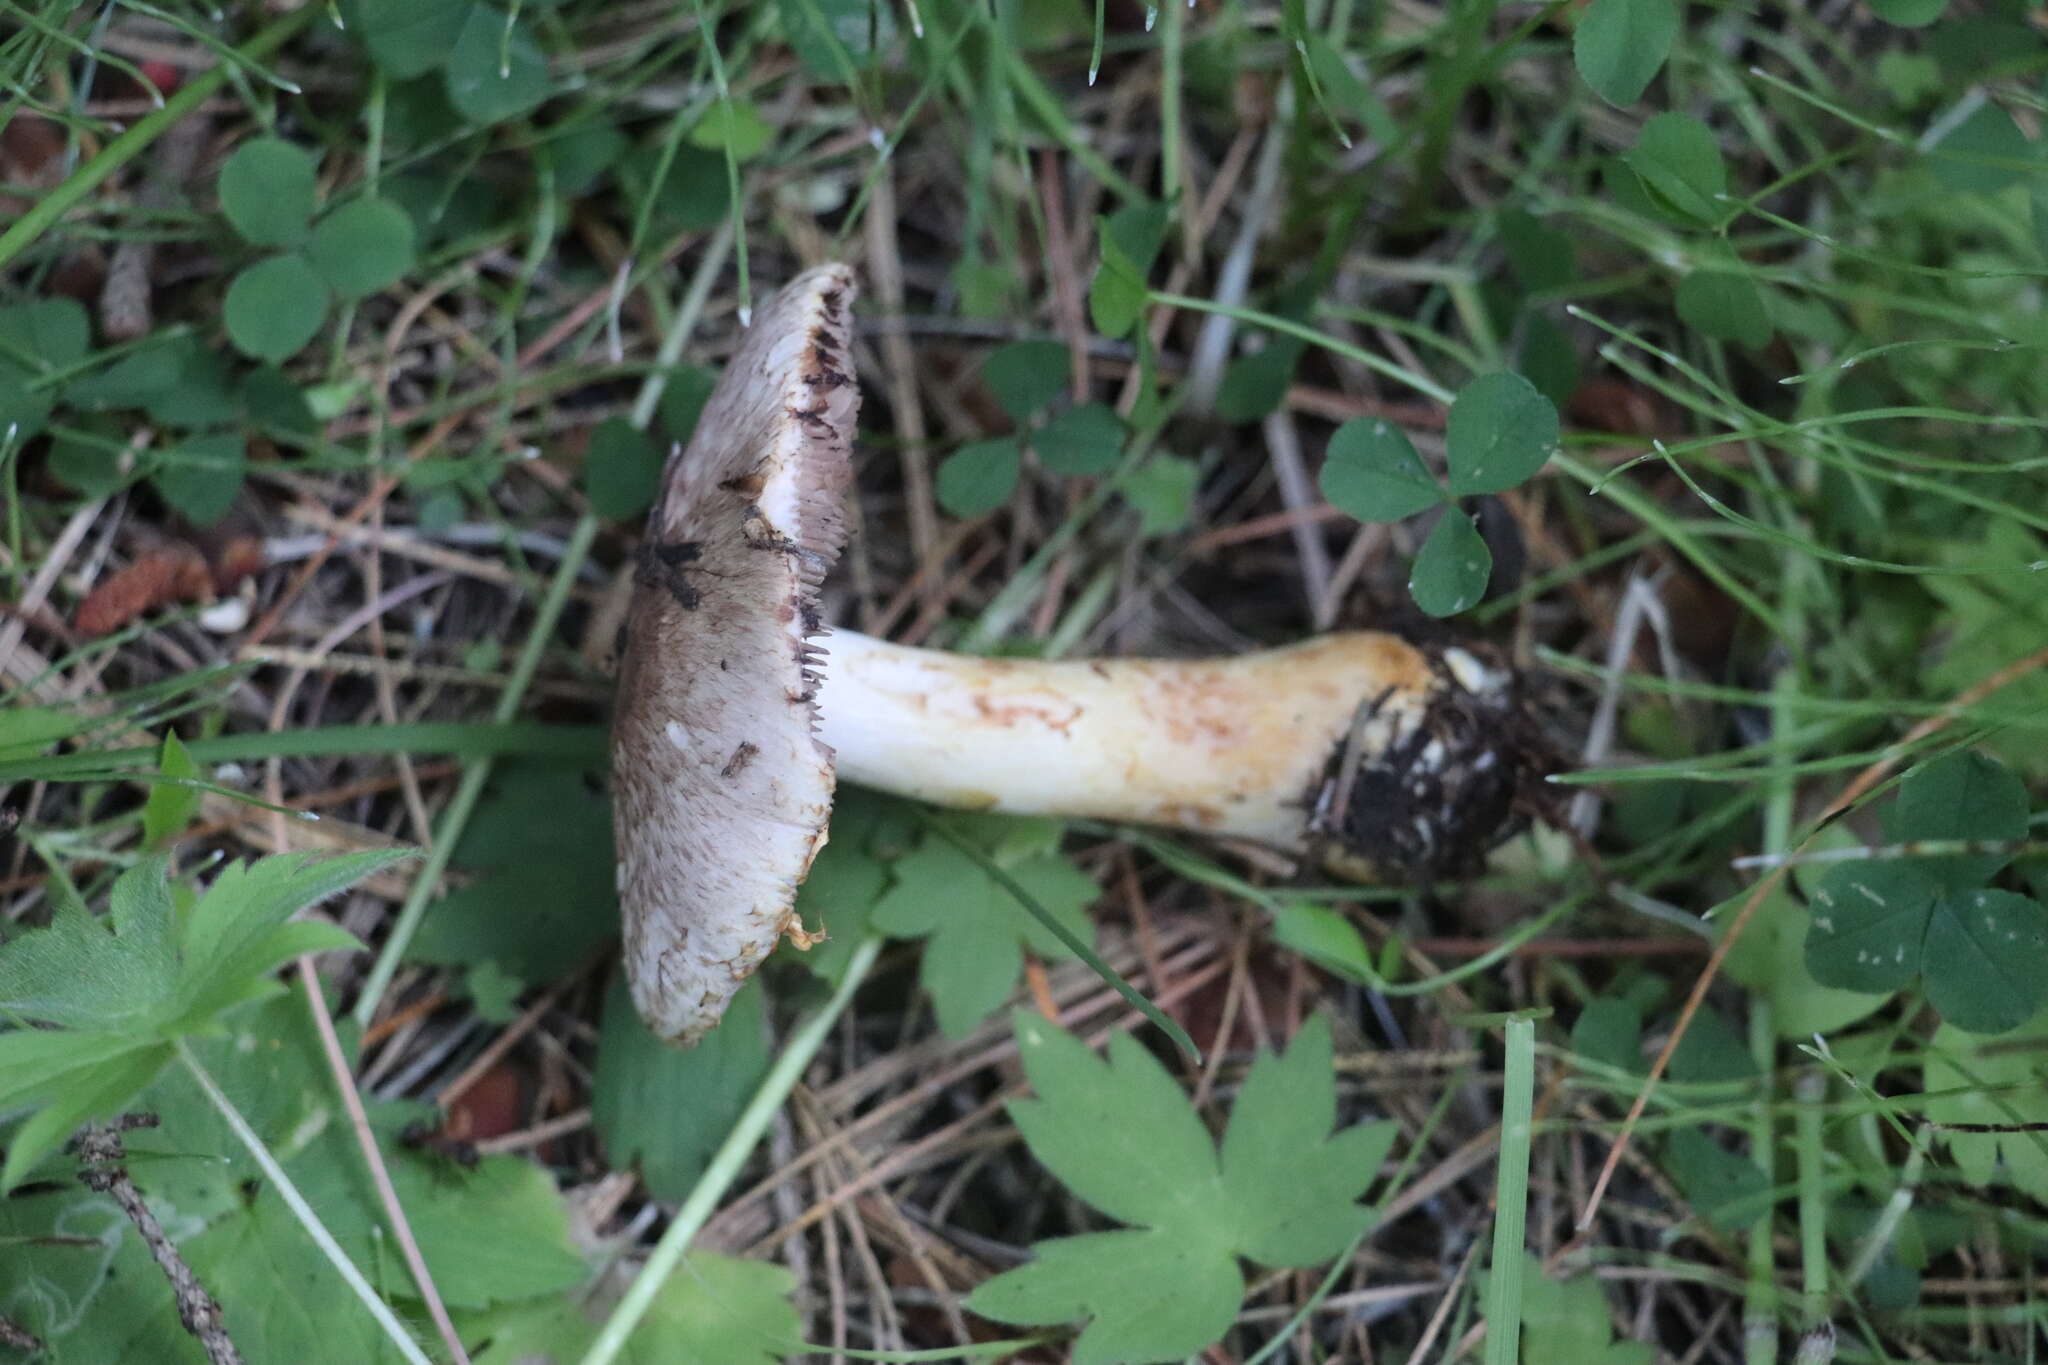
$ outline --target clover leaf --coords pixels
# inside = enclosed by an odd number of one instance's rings
[[[1806,967],[1820,985],[1869,994],[1888,994],[1924,977],[1927,996],[1951,1026],[1971,1032],[2001,1033],[2021,1026],[2048,1001],[2048,909],[2027,896],[1983,885],[2010,860],[2010,852],[1994,847],[1895,859],[1867,860],[1835,867],[1812,892],[1813,913],[1805,944]],[[1967,751],[1942,757],[1911,772],[1902,784],[1891,822],[1893,834],[1908,843],[1982,844],[2022,839],[2028,826],[2026,789],[2017,776],[1992,760]]]

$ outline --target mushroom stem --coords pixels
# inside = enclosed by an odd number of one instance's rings
[[[965,656],[892,644],[837,630],[825,638],[819,694],[820,733],[845,781],[946,806],[1136,822],[1253,840],[1296,852],[1312,852],[1343,870],[1399,876],[1472,866],[1496,840],[1507,817],[1514,771],[1511,677],[1457,648],[1432,654],[1393,635],[1355,631],[1226,659],[1053,661]]]

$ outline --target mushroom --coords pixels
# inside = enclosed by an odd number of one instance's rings
[[[1416,878],[1474,867],[1508,830],[1525,766],[1514,674],[1466,648],[1425,649],[1388,633],[1348,632],[1226,659],[1052,661],[971,657],[897,645],[821,626],[816,595],[845,538],[840,502],[850,480],[850,444],[859,401],[848,346],[851,271],[833,264],[805,272],[760,308],[704,409],[689,447],[671,457],[633,571],[612,739],[616,839],[627,973],[636,1008],[659,1036],[686,1046],[714,1026],[734,993],[785,935],[809,943],[793,909],[797,891],[826,838],[835,777],[947,806],[1137,822],[1257,841],[1363,877]]]

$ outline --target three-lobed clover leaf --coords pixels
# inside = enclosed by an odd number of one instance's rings
[[[1983,885],[2010,860],[2011,853],[1995,849],[1850,863],[1833,869],[1814,890],[1812,918],[1804,946],[1808,971],[1821,985],[1871,994],[1887,994],[1923,977],[1928,998],[1952,1027],[1993,1034],[2017,1028],[2048,1002],[2048,909],[2026,896]],[[2017,776],[1988,758],[1966,751],[1942,757],[1911,772],[1901,785],[1890,832],[1900,840],[2005,842],[2023,838],[2028,825],[2026,788]]]
[[[1019,428],[1016,433],[964,445],[941,461],[934,484],[939,505],[956,517],[984,516],[1005,504],[1014,493],[1021,473],[1023,451],[1028,444],[1046,471],[1073,476],[1101,476],[1115,469],[1127,437],[1122,419],[1106,403],[1089,402],[1049,412],[1068,385],[1071,369],[1067,347],[1055,341],[1028,339],[1009,343],[991,352],[983,361],[982,377],[1001,408]],[[1173,519],[1148,515],[1141,496],[1132,500],[1149,525]]]
[[[1332,1047],[1327,1020],[1311,1019],[1283,1054],[1261,1054],[1244,1081],[1219,1148],[1181,1088],[1155,1058],[1127,1034],[1112,1038],[1106,1060],[1038,1015],[1019,1012],[1015,1022],[1020,1051],[1037,1097],[1013,1102],[1010,1113],[1036,1157],[1080,1199],[1130,1227],[1038,1242],[1033,1262],[988,1280],[967,1301],[974,1312],[1007,1323],[1042,1326],[1087,1320],[1070,1356],[1075,1365],[1178,1361],[1200,1352],[1226,1332],[1241,1308],[1245,1286],[1239,1258],[1270,1266],[1306,1269],[1338,1255],[1366,1225],[1370,1213],[1356,1202],[1375,1181],[1397,1131],[1388,1121],[1337,1130]]]
[[[257,261],[237,273],[223,303],[228,337],[240,351],[256,359],[278,364],[299,351],[318,333],[335,295],[352,301],[384,288],[406,274],[415,264],[415,235],[411,217],[394,202],[374,197],[359,198],[331,210],[315,224],[317,164],[311,153],[282,139],[267,137],[246,142],[222,168],[217,186],[221,209],[239,235],[252,245],[289,248]],[[111,371],[102,384],[122,377]]]
[[[1399,521],[1464,496],[1502,492],[1534,476],[1557,447],[1560,429],[1555,408],[1526,378],[1502,371],[1477,377],[1457,393],[1450,409],[1445,438],[1448,490],[1440,485],[1401,430],[1380,419],[1353,419],[1333,433],[1319,481],[1325,497],[1340,510],[1369,523]],[[1449,616],[1476,604],[1484,594],[1493,570],[1490,551],[1471,517],[1455,505],[1445,506],[1414,560],[1409,587],[1417,606],[1433,616]]]

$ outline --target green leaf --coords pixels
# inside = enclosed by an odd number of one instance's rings
[[[1103,259],[1090,289],[1091,318],[1098,332],[1110,338],[1125,336],[1135,325],[1149,295],[1146,278],[1164,239],[1168,216],[1165,205],[1142,203],[1127,206],[1097,223]]]
[[[300,437],[317,435],[321,423],[313,411],[306,392],[275,366],[263,366],[249,372],[242,380],[240,400],[250,422],[260,430],[281,438]]]
[[[408,849],[385,849],[317,859],[301,854],[284,854],[224,867],[185,919],[180,941],[180,977],[172,1016],[189,1027],[199,1025],[214,1012],[247,998],[280,963],[314,946],[334,946],[336,930],[321,926],[290,926],[295,932],[311,928],[314,933],[286,932],[288,920],[304,908],[344,890],[377,871],[414,855]]]
[[[777,1365],[797,1350],[802,1325],[788,1298],[796,1286],[792,1273],[778,1265],[693,1251],[661,1286],[644,1317],[617,1358],[621,1365]],[[599,1328],[591,1313],[601,1312],[602,1304],[584,1305],[583,1296],[572,1295],[515,1304],[477,1320],[479,1330],[464,1336],[488,1343],[472,1356],[475,1365],[564,1365],[582,1358]]]
[[[935,477],[935,494],[940,505],[953,516],[965,518],[983,516],[1006,504],[1016,487],[1020,467],[1021,447],[1013,435],[962,446],[942,461]]]
[[[657,421],[663,433],[673,442],[687,446],[718,376],[702,366],[684,365],[669,369],[657,408]]]
[[[551,95],[551,85],[547,61],[523,24],[513,23],[505,13],[487,4],[477,4],[468,12],[461,31],[449,52],[443,74],[448,99],[457,112],[471,123],[486,126],[511,120],[531,111]]]
[[[1217,415],[1227,422],[1246,423],[1260,420],[1279,408],[1283,402],[1306,343],[1294,336],[1273,337],[1259,350],[1232,358],[1218,387],[1215,404]]]
[[[1106,1061],[1034,1013],[1016,1015],[1019,1049],[1037,1097],[1013,1102],[1011,1115],[1037,1158],[1080,1198],[1136,1228],[1039,1242],[1032,1262],[987,1281],[967,1301],[971,1311],[1001,1321],[1037,1326],[1088,1319],[1071,1359],[1098,1365],[1184,1360],[1221,1337],[1236,1317],[1244,1292],[1240,1255],[1277,1265],[1309,1267],[1343,1250],[1367,1216],[1355,1201],[1373,1184],[1394,1136],[1393,1124],[1377,1123],[1330,1133],[1336,1111],[1328,1025],[1320,1020],[1305,1027],[1284,1056],[1260,1055],[1235,1102],[1220,1154],[1179,1085],[1152,1055],[1126,1033],[1113,1036]]]
[[[2025,784],[2014,772],[1991,759],[1966,749],[1946,755],[1912,770],[1901,784],[1892,826],[1893,836],[1902,841],[1980,840],[1985,841],[2018,841],[2027,837],[2029,801]],[[1965,890],[1980,886],[2011,860],[2011,853],[1997,852],[1914,859],[1915,869],[1950,890]]]
[[[730,152],[733,159],[742,163],[759,155],[773,143],[775,132],[751,102],[723,98],[713,103],[703,118],[690,132],[689,139],[692,145],[722,153]]]
[[[162,452],[150,481],[167,502],[194,525],[209,526],[218,521],[233,505],[242,488],[248,464],[244,437],[230,431],[189,437]]]
[[[896,21],[893,11],[871,5],[867,0],[779,0],[781,26],[795,54],[814,77],[833,82],[841,81],[850,71],[863,71],[872,65],[877,53],[888,51],[896,41]]]
[[[1346,59],[1344,54],[1322,32],[1304,28],[1299,37],[1307,64],[1330,110],[1364,126],[1369,136],[1382,141],[1398,135],[1398,129],[1385,104]]]
[[[0,711],[0,761],[34,757],[42,754],[58,741],[89,732],[100,722],[72,707],[12,705]]]
[[[19,1030],[0,1034],[0,1111],[25,1107],[36,1110],[9,1138],[5,1164],[0,1166],[0,1195],[9,1191],[87,1119],[112,1114],[143,1089],[168,1059],[168,1048],[144,1036],[107,1032]]]
[[[1928,1040],[1922,1074],[1926,1119],[1939,1124],[2004,1125],[2048,1124],[2048,1086],[2043,1086],[2040,1071],[2043,1050],[2048,1047],[2048,1012],[2042,1012],[1990,1043],[1947,1022]],[[2048,1132],[2026,1131],[1975,1133],[1936,1129],[1935,1139],[1946,1144],[1959,1172],[1970,1184],[1984,1187],[2003,1172],[2016,1188],[2036,1200],[2048,1199]]]
[[[842,788],[836,797],[832,817],[833,836],[816,859],[797,896],[796,911],[808,929],[828,935],[825,942],[800,951],[790,940],[777,950],[783,959],[834,985],[840,982],[854,949],[867,934],[873,906],[890,881],[886,863],[871,850],[875,829],[906,804],[859,788]]]
[[[1930,164],[1936,181],[1943,189],[1959,193],[1995,194],[2027,177],[2029,164],[2036,161],[2035,147],[2006,110],[1988,101],[1951,129],[1930,152]]]
[[[1447,420],[1446,447],[1450,491],[1457,496],[1499,492],[1517,486],[1536,474],[1559,444],[1559,422],[1554,406],[1524,378],[1514,373],[1499,372],[1478,377],[1464,386],[1455,397]]]
[[[316,204],[317,165],[314,157],[297,145],[271,136],[246,141],[223,165],[219,175],[218,190],[221,210],[244,240],[259,246],[289,247],[304,242]]]
[[[1366,1211],[1355,1202],[1387,1157],[1399,1129],[1392,1121],[1360,1124],[1332,1133],[1336,1123],[1333,1050],[1327,1018],[1318,1014],[1304,1025],[1284,1054],[1259,1059],[1236,1098],[1220,1152],[1224,1198],[1236,1211],[1231,1244],[1252,1260],[1267,1266],[1310,1267],[1340,1254],[1366,1224]]]
[[[584,486],[595,514],[615,521],[641,517],[652,503],[659,483],[664,458],[649,437],[623,417],[613,417],[600,424],[591,434],[583,474]]]
[[[1768,344],[1774,330],[1756,286],[1746,274],[1720,269],[1702,269],[1691,272],[1681,280],[1676,291],[1675,304],[1679,318],[1690,327],[1714,339],[1735,342],[1756,350]]]
[[[1272,925],[1273,941],[1331,972],[1351,980],[1369,983],[1376,979],[1371,956],[1357,927],[1337,908],[1308,901],[1285,900],[1275,907]]]
[[[84,358],[89,346],[89,323],[82,307],[72,298],[35,300],[0,307],[0,439],[12,427],[18,440],[38,432],[54,407],[57,389],[43,378]]]
[[[1110,406],[1097,402],[1071,407],[1057,414],[1034,434],[1030,442],[1041,463],[1052,472],[1078,476],[1102,475],[1114,469],[1122,450],[1126,431]]]
[[[1679,11],[1675,0],[1594,0],[1581,15],[1574,36],[1574,62],[1583,80],[1604,100],[1618,107],[1635,103],[1664,64],[1679,28]]]
[[[475,0],[345,0],[342,8],[346,31],[364,44],[376,65],[389,77],[404,82],[440,67],[462,34]]]
[[[1567,287],[1577,279],[1574,241],[1569,233],[1518,208],[1507,208],[1497,213],[1495,222],[1511,271],[1525,293],[1537,293]]]
[[[1831,870],[1812,894],[1812,920],[1805,941],[1805,963],[1814,980],[1835,989],[1885,994],[1907,985],[1921,970],[1922,948],[1940,886],[1915,866],[1893,860],[1848,863]]]
[[[590,959],[618,931],[609,805],[576,766],[529,760],[500,764],[457,849],[453,862],[473,876],[438,902],[422,924],[408,955],[412,960],[461,966],[488,959],[529,985],[550,983]]]
[[[1200,470],[1195,461],[1163,452],[1156,452],[1123,478],[1117,490],[1126,503],[1140,514],[1139,536],[1146,538],[1175,533],[1185,529],[1191,521],[1194,496],[1200,481]]]
[[[1815,1033],[1832,1034],[1884,1007],[1886,996],[1822,986],[1807,967],[1804,954],[1812,920],[1811,912],[1781,885],[1760,904],[1743,934],[1731,947],[1725,965],[1729,977],[1769,1002],[1771,1022],[1781,1038],[1808,1039]],[[1817,848],[1845,847],[1854,841],[1847,831],[1836,828],[1824,835]],[[1723,931],[1733,915],[1716,915],[1711,921]]]
[[[329,299],[326,283],[302,254],[290,253],[263,260],[239,272],[230,284],[224,304],[228,336],[244,354],[277,364],[298,352],[316,335],[325,319]]]
[[[1245,1296],[1242,1274],[1224,1246],[1191,1239],[1177,1229],[1148,1228],[1071,1236],[1035,1243],[1033,1262],[985,1281],[967,1298],[966,1307],[985,1318],[1022,1325],[1048,1326],[1090,1318],[1068,1356],[1071,1365],[1140,1365],[1151,1362],[1180,1362],[1197,1355],[1227,1332]]]
[[[1071,371],[1068,348],[1059,342],[1046,340],[1022,340],[1003,345],[990,352],[982,364],[983,379],[1003,410],[1019,425],[1027,423],[1065,391]]]
[[[196,342],[189,335],[146,339],[109,367],[72,381],[65,389],[66,402],[80,410],[93,411],[138,407],[176,392],[194,358],[201,352]]]
[[[1403,430],[1381,419],[1355,418],[1341,425],[1330,439],[1319,482],[1324,497],[1336,508],[1364,522],[1394,522],[1444,502],[1442,487],[1422,461]]]
[[[67,368],[84,359],[90,348],[91,325],[84,308],[74,299],[59,296],[0,306],[0,360],[17,363],[35,362],[46,370]]]
[[[151,786],[142,814],[143,837],[145,845],[156,846],[174,840],[184,832],[198,809],[201,793],[198,788],[175,782],[160,782]],[[199,777],[199,770],[175,732],[167,732],[160,748],[158,771],[165,778],[190,779]]]
[[[1977,538],[1960,537],[1937,553],[1936,561],[1968,572],[1932,575],[1924,580],[1925,588],[1945,610],[1944,626],[1932,644],[1932,661],[1923,683],[1937,694],[1959,692],[2031,652],[2048,636],[2048,593],[2040,592],[2041,573],[2031,566],[2048,558],[2048,543],[2009,517],[1990,518]],[[2039,731],[2014,727],[1995,732],[1984,745],[2037,781],[2048,780],[2048,745],[2041,744]],[[2016,709],[2048,709],[2048,672],[2035,671],[2008,684],[1998,695],[2003,705]],[[1983,572],[1984,565],[1997,565],[1994,572]]]
[[[450,1307],[473,1308],[566,1290],[586,1279],[587,1268],[571,1242],[568,1211],[550,1172],[534,1162],[510,1156],[485,1157],[474,1168],[452,1179],[428,1159],[407,1155],[390,1161],[392,1177],[438,1289]],[[410,1279],[395,1278],[390,1288],[408,1298],[417,1296]],[[372,1263],[367,1244],[357,1264]],[[360,1208],[372,1208],[367,1187]]]
[[[1745,1038],[1721,1011],[1709,1006],[1698,1011],[1671,1058],[1669,1071],[1673,1079],[1686,1083],[1705,1084],[1748,1081],[1756,1078],[1757,1068]]]
[[[1696,119],[1668,111],[1655,116],[1644,125],[1635,147],[1622,157],[1658,209],[1681,221],[1703,224],[1717,223],[1728,211],[1717,199],[1727,191],[1727,174],[1722,155],[1711,131]]]
[[[1769,1210],[1762,1197],[1770,1188],[1769,1176],[1750,1159],[1730,1152],[1698,1127],[1680,1127],[1671,1134],[1665,1144],[1664,1165],[1697,1214],[1717,1228],[1727,1232],[1749,1227]]]
[[[1556,1280],[1546,1274],[1540,1257],[1526,1251],[1523,1255],[1521,1310],[1522,1320],[1521,1365],[1651,1365],[1655,1350],[1644,1342],[1619,1342],[1614,1339],[1606,1296],[1598,1278],[1588,1273],[1569,1280]]]
[[[415,229],[411,218],[399,205],[387,199],[364,196],[327,214],[316,227],[307,251],[311,264],[338,296],[346,300],[364,297],[392,285],[414,268],[415,260]]]
[[[2022,895],[2004,890],[1982,889],[1967,892],[1951,891],[1937,899],[1926,933],[1923,964],[1928,997],[1949,1024],[1973,1033],[2003,1033],[2020,1027],[2048,1001],[2048,909]]]
[[[652,143],[636,149],[619,163],[618,174],[636,213],[651,195],[650,221],[655,232],[668,233],[708,228],[731,217],[731,189],[723,155],[688,145],[678,147],[658,185],[653,178],[660,165],[660,148]]]
[[[0,948],[0,1009],[10,1015],[68,1029],[115,1029],[153,1017],[175,988],[176,962],[170,937],[173,913],[165,858],[153,855],[126,870],[115,881],[108,915],[102,922],[74,904],[59,902],[47,927],[16,931]]]
[[[5,1164],[0,1164],[0,1192],[11,1191],[46,1157],[57,1151],[73,1133],[87,1121],[110,1119],[128,1106],[172,1059],[173,1053],[168,1043],[134,1049],[79,1074],[51,1096],[49,1103],[16,1129],[7,1144]]]
[[[1072,955],[1017,899],[966,853],[933,835],[894,864],[895,885],[874,905],[871,921],[876,929],[895,936],[928,938],[920,969],[920,983],[932,997],[940,1028],[950,1038],[964,1037],[1011,995],[1021,969],[1023,944],[1044,958],[1064,958]],[[1057,854],[1038,853],[1018,858],[996,849],[994,860],[1053,916],[1084,942],[1094,936],[1085,910],[1100,894],[1095,882]]]
[[[1571,1034],[1571,1050],[1577,1056],[1626,1073],[1643,1071],[1644,1062],[1641,1052],[1642,1008],[1635,1000],[1616,996],[1601,996],[1587,1002],[1574,1022]]]
[[[1170,1225],[1209,1222],[1208,1241],[1225,1241],[1220,1170],[1214,1142],[1176,1080],[1128,1032],[1112,1035],[1106,1061],[1077,1039],[1035,1014],[1020,1009],[1014,1017],[1020,1052],[1036,1097],[1011,1102],[1010,1115],[1040,1163],[1082,1200],[1119,1222]]]
[[[1522,319],[1520,340],[1515,353],[1515,370],[1531,382],[1554,406],[1567,404],[1580,387],[1581,363],[1571,335],[1545,312],[1527,312]]]
[[[758,977],[744,985],[734,997],[719,1027],[689,1051],[679,1051],[656,1038],[636,1015],[622,976],[615,973],[606,994],[591,1101],[593,1125],[612,1169],[636,1168],[653,1197],[674,1201],[685,1197],[753,1092],[769,1063],[765,1013],[766,993]]]
[[[1483,597],[1491,572],[1491,553],[1470,517],[1458,508],[1446,508],[1417,555],[1412,566],[1409,589],[1418,607],[1432,616],[1447,617],[1475,605]]]
[[[340,1288],[330,1263],[309,1238],[282,1200],[266,1186],[245,1213],[221,1220],[180,1247],[197,1278],[224,1299],[231,1295],[235,1307],[227,1310],[233,1340],[247,1361],[381,1361],[389,1358],[384,1336],[353,1295]],[[160,1353],[165,1342],[184,1339],[173,1316],[156,1337]],[[393,1286],[411,1283],[401,1271],[385,1278]],[[324,1220],[332,1217],[333,1209],[324,1200],[320,1206]]]
[[[1870,0],[1870,6],[1873,13],[1886,22],[1904,27],[1924,27],[1931,24],[1942,15],[1948,4],[1948,0]]]

